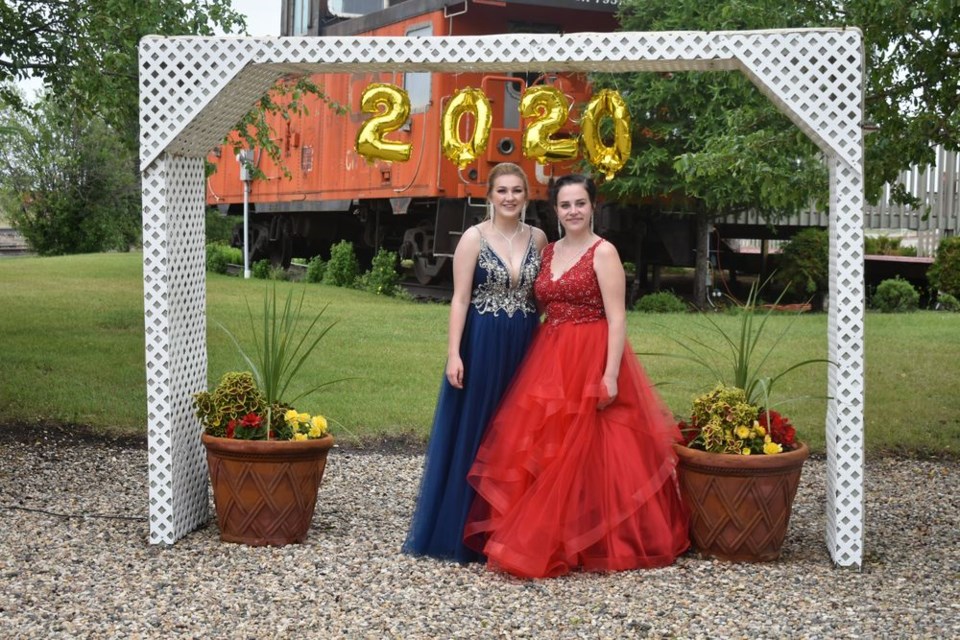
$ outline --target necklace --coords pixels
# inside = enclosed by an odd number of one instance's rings
[[[559,258],[558,263],[562,268],[559,273],[564,274],[585,252],[594,241],[592,234],[584,243],[574,248],[572,252],[568,255],[566,244],[567,236],[556,244],[555,255]]]
[[[497,233],[507,244],[508,251],[507,252],[507,259],[508,265],[512,271],[513,265],[513,251],[512,242],[523,229],[525,225],[523,222],[519,222],[515,230],[509,237],[505,234],[491,221],[491,225]]]

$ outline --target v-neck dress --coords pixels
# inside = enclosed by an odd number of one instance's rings
[[[412,523],[402,550],[413,555],[424,555],[461,562],[482,561],[483,556],[463,545],[463,527],[475,493],[465,479],[488,423],[526,352],[539,324],[539,316],[533,298],[533,286],[540,268],[541,260],[531,234],[516,282],[512,282],[507,265],[483,237],[472,284],[471,304],[467,315],[460,348],[464,369],[464,388],[456,390],[443,376],[438,399],[419,492]]]
[[[624,347],[615,402],[600,411],[596,405],[605,392],[602,381],[607,355],[608,325],[593,260],[600,239],[578,261],[554,281],[551,271],[554,245],[547,245],[534,293],[547,316],[488,429],[467,478],[477,492],[465,529],[465,543],[487,556],[488,566],[527,578],[555,577],[573,570],[607,571],[666,566],[689,547],[687,516],[679,497],[672,444],[681,437],[671,414],[657,394],[628,343]]]

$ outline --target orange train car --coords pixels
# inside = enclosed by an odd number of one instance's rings
[[[507,160],[524,166],[531,181],[533,203],[528,208],[528,221],[555,233],[555,217],[546,201],[550,176],[572,170],[573,164],[538,164],[521,153],[522,124],[518,108],[521,94],[530,84],[556,85],[576,106],[587,101],[591,92],[583,75],[511,73],[397,73],[320,74],[311,78],[334,101],[348,110],[340,115],[312,95],[306,102],[307,115],[269,119],[287,172],[256,149],[253,158],[264,178],[253,180],[249,196],[251,261],[269,257],[274,264],[288,265],[292,257],[326,256],[331,245],[343,239],[352,241],[362,261],[368,260],[381,247],[400,252],[401,259],[412,259],[417,280],[425,284],[447,279],[454,249],[462,230],[484,218],[487,174],[495,164]],[[283,0],[282,35],[395,36],[478,35],[513,32],[541,33],[614,31],[616,4],[573,0],[405,0],[385,6],[366,0],[331,0],[330,6],[317,0]],[[360,111],[362,93],[372,83],[388,83],[405,89],[411,101],[411,115],[401,130],[389,134],[389,140],[413,143],[411,157],[404,162],[368,161],[355,150],[358,128],[371,116]],[[443,108],[458,90],[468,87],[482,90],[491,103],[492,123],[487,149],[473,162],[461,169],[443,155],[440,143]],[[231,214],[242,214],[243,190],[239,164],[229,144],[209,156],[217,170],[208,178],[207,203]],[[242,246],[242,223],[234,235],[234,245]],[[569,135],[576,135],[575,124],[569,124]]]

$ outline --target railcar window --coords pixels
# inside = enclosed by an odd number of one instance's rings
[[[430,101],[431,83],[431,74],[428,72],[419,72],[415,73],[406,73],[404,77],[404,88],[407,92],[410,100],[411,111],[425,111]],[[408,30],[406,35],[409,37],[427,37],[433,35],[432,24],[426,24],[424,25],[416,26]]]
[[[310,0],[294,0],[293,5],[293,31],[292,35],[303,35],[307,34],[309,29],[310,7]]]

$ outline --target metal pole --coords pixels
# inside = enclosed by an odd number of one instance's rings
[[[253,177],[251,167],[254,157],[253,150],[246,149],[240,151],[237,157],[240,164],[240,179],[244,182],[243,215],[243,230],[244,236],[243,243],[244,265],[244,278],[248,280],[251,276],[249,260],[250,253],[249,246],[249,198],[251,183]]]
[[[250,181],[244,179],[243,221],[243,232],[244,236],[243,243],[244,265],[244,279],[250,279],[251,275],[249,260],[249,203]]]

